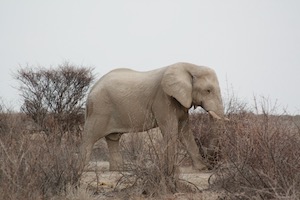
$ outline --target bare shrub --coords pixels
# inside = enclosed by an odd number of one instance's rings
[[[51,200],[95,200],[104,199],[100,197],[95,195],[91,192],[81,188],[68,187],[66,191],[65,195],[61,195],[52,197]],[[106,197],[105,199],[107,199]]]
[[[76,155],[80,138],[75,134],[71,134],[66,137],[60,142],[55,137],[60,133],[55,133],[50,136],[40,133],[31,134],[26,131],[24,122],[28,117],[22,114],[6,111],[0,114],[1,119],[5,115],[5,129],[1,129],[0,140],[0,199],[48,199],[55,195],[63,194],[69,186],[77,186],[81,172],[79,161]]]
[[[222,162],[218,169],[216,169],[213,182],[215,186],[220,186],[227,191],[227,195],[232,199],[300,199],[300,138],[299,131],[293,121],[291,116],[277,115],[271,113],[277,108],[272,106],[264,100],[260,105],[256,104],[254,111],[256,114],[245,110],[229,113],[230,122],[225,123],[226,131],[221,138],[221,146]]]
[[[0,106],[0,135],[1,135],[7,132],[8,130],[8,117],[6,113],[5,114],[5,109],[3,104],[1,101]]]
[[[65,63],[56,69],[34,68],[25,68],[18,71],[15,77],[21,84],[19,89],[24,100],[22,108],[23,113],[12,113],[1,104],[0,109],[0,199],[48,199],[56,195],[61,195],[65,193],[68,187],[77,187],[82,173],[82,163],[77,154],[81,140],[81,133],[80,126],[83,122],[83,118],[82,108],[88,88],[94,77],[91,68],[81,68]],[[35,128],[37,123],[40,128]]]
[[[65,130],[72,127],[73,128],[80,123],[82,123],[83,117],[83,107],[85,99],[85,96],[94,78],[92,72],[92,68],[77,67],[68,63],[64,63],[56,68],[36,68],[28,67],[19,69],[15,75],[15,77],[20,83],[19,90],[24,102],[21,109],[38,124],[45,130],[51,130],[52,124],[59,122],[60,126]]]
[[[220,149],[220,139],[222,135],[225,130],[223,122],[219,122],[213,119],[206,113],[196,112],[198,113],[193,113],[189,116],[190,124],[191,131],[193,132],[195,139],[196,142],[199,148],[199,152],[202,156],[203,158],[206,162],[210,169],[212,169],[217,165],[221,158]]]
[[[118,184],[128,184],[127,189],[131,189],[130,191],[136,194],[142,194],[149,197],[157,197],[157,196],[180,191],[180,181],[178,178],[179,173],[178,169],[180,158],[182,155],[176,147],[175,159],[172,159],[173,163],[166,161],[167,145],[163,145],[164,141],[160,132],[159,129],[154,129],[144,133],[131,133],[127,136],[126,141],[121,142],[124,154],[126,168],[130,171],[124,173],[122,178]],[[170,172],[167,167],[171,164],[173,167],[174,171]]]

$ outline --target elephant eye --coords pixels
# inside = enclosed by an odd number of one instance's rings
[[[208,88],[207,93],[210,94],[211,92],[210,88],[209,90]]]

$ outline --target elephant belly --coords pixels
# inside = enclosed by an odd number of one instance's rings
[[[138,111],[140,112],[134,111],[136,112],[130,112],[122,113],[118,112],[112,113],[112,119],[110,120],[109,131],[111,133],[118,133],[137,132],[146,131],[153,128],[157,127],[157,124],[155,119],[152,113],[150,112],[146,112],[142,110]]]

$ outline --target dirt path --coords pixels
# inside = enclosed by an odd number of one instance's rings
[[[118,191],[128,186],[128,185],[124,184],[120,184],[120,180],[123,175],[119,172],[110,172],[108,169],[110,163],[102,161],[100,162],[91,162],[89,170],[83,174],[82,185],[86,188],[90,190],[95,191],[100,194],[103,193],[107,193],[112,192],[117,190]],[[180,170],[181,172],[179,176],[179,180],[184,180],[192,184],[198,188],[201,192],[190,194],[184,194],[182,193],[173,195],[173,199],[211,199],[209,200],[217,199],[218,195],[208,191],[209,185],[208,181],[212,173],[206,172],[201,172],[201,173],[191,170],[191,168],[181,168]]]

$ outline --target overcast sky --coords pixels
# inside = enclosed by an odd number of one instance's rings
[[[98,78],[116,67],[126,67],[142,71],[158,68],[181,61],[213,67],[218,75],[221,88],[226,95],[227,84],[241,100],[252,104],[254,95],[258,97],[263,96],[269,98],[273,102],[277,101],[280,106],[288,109],[291,114],[300,114],[300,0],[206,0],[154,0],[150,1],[142,0],[113,0],[109,1],[99,0],[92,1],[66,0],[39,1],[35,0],[0,0],[0,96],[4,102],[16,108],[22,103],[17,90],[13,88],[18,85],[11,75],[21,66],[55,66],[67,61],[77,65],[94,67]]]

